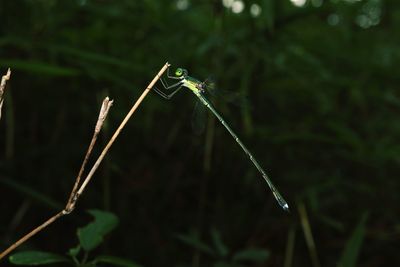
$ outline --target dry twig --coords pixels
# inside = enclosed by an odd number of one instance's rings
[[[71,197],[74,193],[75,187],[77,187],[85,166],[88,158],[96,141],[99,132],[98,125],[103,123],[105,118],[107,114],[108,110],[111,106],[113,101],[110,101],[107,96],[103,102],[102,108],[100,112],[99,118],[95,128],[95,131],[90,144],[84,160],[74,186],[74,188],[71,193],[70,199],[67,203],[66,208],[56,214],[24,236],[0,254],[0,260],[7,255],[16,248],[36,234],[45,228],[59,218],[69,213],[73,210],[74,205],[71,205],[73,197]],[[106,112],[104,112],[104,106],[108,106]],[[100,127],[101,129],[101,124]]]
[[[111,106],[113,101],[109,101],[108,97],[104,100],[95,129],[93,136],[86,154],[67,203],[65,208],[61,211],[53,216],[17,241],[0,254],[0,260],[11,252],[20,245],[55,221],[61,217],[72,212],[80,195],[81,195],[95,172],[108,151],[128,121],[151,89],[169,66],[167,62],[153,79],[133,106],[119,126],[104,149],[93,166],[89,173],[79,188],[80,181],[88,159],[90,155],[104,121]]]
[[[9,67],[6,74],[7,75],[3,75],[1,80],[0,87],[0,120],[1,118],[1,114],[2,108],[4,97],[4,93],[7,81],[10,79],[11,72]]]

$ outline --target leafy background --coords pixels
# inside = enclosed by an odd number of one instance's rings
[[[288,259],[287,247],[293,247],[293,266],[311,266],[311,258],[300,222],[299,207],[306,209],[321,266],[334,266],[350,257],[361,266],[386,266],[400,261],[396,246],[400,239],[398,166],[400,148],[398,137],[400,133],[399,108],[399,42],[400,2],[393,0],[309,0],[299,7],[302,1],[276,0],[245,1],[193,0],[128,1],[90,0],[22,0],[0,2],[0,67],[3,74],[9,66],[13,72],[8,88],[0,128],[0,215],[1,247],[5,248],[23,234],[62,208],[66,201],[91,135],[102,98],[107,95],[115,100],[98,148],[98,153],[145,86],[166,61],[188,69],[190,75],[203,80],[212,74],[220,88],[248,96],[249,107],[235,107],[218,100],[217,107],[265,168],[291,206],[291,213],[287,214],[279,208],[259,174],[224,128],[210,117],[204,135],[195,135],[190,127],[194,96],[184,90],[169,102],[152,93],[148,96],[114,146],[72,215],[65,217],[32,239],[20,249],[39,249],[62,253],[76,243],[76,228],[91,220],[85,210],[91,208],[110,210],[119,217],[120,224],[99,250],[114,255],[129,258],[146,266],[210,266],[213,258],[186,244],[179,237],[195,232],[205,243],[212,239],[209,233],[217,230],[232,253],[244,248],[260,247],[270,251],[268,260],[256,266],[282,266]]]

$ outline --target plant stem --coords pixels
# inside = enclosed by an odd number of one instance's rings
[[[298,206],[298,210],[300,217],[302,227],[308,249],[310,254],[312,265],[314,267],[319,267],[321,266],[318,258],[318,254],[316,248],[309,221],[306,209],[304,203],[301,202]]]
[[[11,72],[9,68],[8,69],[6,75],[3,75],[0,84],[0,120],[1,118],[1,111],[4,98],[4,93],[7,81],[10,79]]]
[[[16,248],[29,239],[37,233],[44,229],[45,228],[59,218],[64,215],[65,215],[64,211],[60,211],[60,212],[56,214],[43,223],[27,234],[20,239],[0,254],[0,260],[3,258]]]
[[[103,159],[117,137],[133,114],[154,85],[170,65],[166,63],[150,83],[128,113],[100,155],[79,189],[77,190],[81,176],[89,156],[91,152],[100,130],[111,106],[112,102],[108,100],[108,97],[104,100],[95,129],[95,131],[76,180],[65,209],[53,216],[17,241],[0,254],[0,260],[6,256],[16,248],[59,218],[72,212],[79,197],[82,193]]]
[[[150,91],[154,85],[170,65],[166,63],[156,76],[153,79],[136,102],[135,103],[122,122],[109,141],[106,146],[101,153],[101,154],[93,166],[77,193],[77,197],[82,194],[82,193],[96,170],[106,154],[120,133],[130,118],[136,110],[146,96]]]

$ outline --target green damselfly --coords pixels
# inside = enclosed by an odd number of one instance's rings
[[[172,98],[181,88],[185,87],[189,89],[197,96],[201,103],[205,106],[214,114],[235,140],[249,157],[252,162],[261,174],[267,183],[279,205],[286,211],[288,211],[289,207],[286,201],[281,195],[263,169],[251,153],[234,132],[222,117],[216,110],[210,101],[206,97],[205,93],[207,89],[207,82],[202,82],[192,77],[188,76],[187,70],[182,68],[177,68],[173,76],[169,74],[169,67],[167,70],[167,77],[171,79],[178,81],[172,85],[168,85],[164,79],[160,78],[161,83],[166,90],[172,90],[172,92],[168,94],[154,87],[153,89],[159,94],[166,99]]]

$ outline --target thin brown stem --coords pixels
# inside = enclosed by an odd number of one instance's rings
[[[59,218],[66,214],[64,211],[62,211],[53,216],[43,223],[27,234],[21,238],[0,254],[0,260],[3,258],[23,243],[42,230]]]
[[[1,80],[0,87],[0,120],[1,118],[1,113],[4,97],[4,93],[7,81],[10,79],[11,72],[9,68],[8,69],[6,75],[3,75]]]
[[[79,197],[82,193],[103,159],[110,148],[130,118],[157,81],[158,81],[165,71],[170,66],[167,62],[153,79],[133,106],[111,138],[82,184],[77,191],[83,171],[98,135],[99,132],[107,115],[108,111],[112,104],[112,101],[109,101],[107,97],[103,102],[102,108],[96,125],[94,134],[83,162],[65,209],[61,211],[33,230],[24,236],[0,254],[0,260],[3,258],[23,243],[62,216],[70,213],[74,208]]]
[[[77,177],[72,191],[71,192],[70,196],[65,209],[67,212],[71,212],[74,209],[76,201],[76,193],[83,173],[88,160],[95,144],[99,133],[101,129],[109,110],[112,105],[113,101],[111,99],[111,102],[107,96],[103,101],[102,105],[92,138],[84,159]]]
[[[112,104],[112,100],[110,102],[107,96],[103,102],[103,103],[95,129],[95,132],[86,154],[79,173],[77,178],[73,189],[71,192],[70,198],[67,203],[65,209],[64,209],[55,215],[50,218],[42,224],[35,228],[30,232],[21,238],[0,254],[0,260],[10,253],[16,248],[36,234],[41,231],[56,220],[62,216],[70,213],[74,209],[77,198],[75,197],[76,193],[76,188],[78,187],[80,178],[82,174],[87,161],[97,138],[97,136],[107,115],[108,111]]]
[[[120,133],[130,118],[136,110],[146,96],[150,91],[154,85],[170,65],[166,63],[156,76],[153,79],[136,102],[135,103],[122,122],[109,141],[106,146],[103,150],[84,181],[81,186],[77,193],[76,197],[79,197],[82,193],[100,164],[106,154]]]

